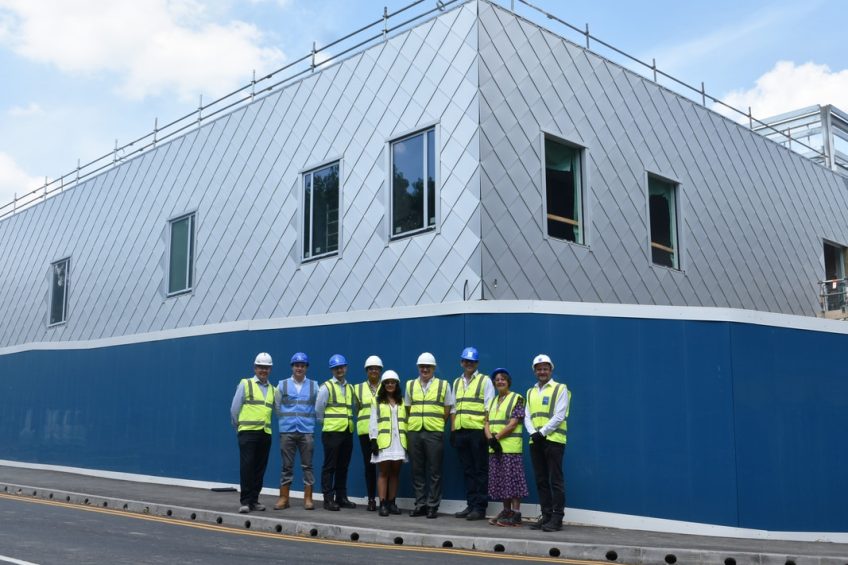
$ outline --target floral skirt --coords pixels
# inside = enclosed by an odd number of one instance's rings
[[[522,454],[512,454],[496,455],[490,454],[489,459],[488,490],[489,497],[493,500],[500,501],[512,498],[522,498],[528,496],[528,489],[525,477]]]

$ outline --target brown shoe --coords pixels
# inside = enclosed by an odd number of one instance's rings
[[[313,493],[313,485],[304,485],[304,500],[303,505],[305,510],[314,510]]]
[[[290,504],[289,499],[290,485],[286,485],[280,487],[279,497],[277,501],[274,506],[274,510],[280,510],[284,509],[289,508]]]

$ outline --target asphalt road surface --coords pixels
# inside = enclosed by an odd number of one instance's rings
[[[387,546],[302,538],[130,513],[112,509],[96,508],[38,499],[23,499],[8,495],[0,495],[0,565],[15,563],[20,565],[177,563],[184,564],[243,564],[294,563],[301,565],[343,563],[347,565],[396,565],[399,561],[406,565],[427,565],[437,562],[441,565],[536,563],[591,563],[587,561],[549,560],[454,550]]]

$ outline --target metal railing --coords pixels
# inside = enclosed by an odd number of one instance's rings
[[[298,79],[351,53],[386,40],[390,34],[409,27],[416,22],[463,0],[438,0],[429,3],[435,6],[418,13],[410,14],[404,19],[398,17],[428,0],[417,0],[391,13],[384,7],[382,17],[338,39],[319,47],[313,42],[312,51],[280,68],[258,78],[254,70],[252,79],[249,83],[212,101],[204,104],[202,95],[196,110],[160,126],[157,118],[152,132],[119,146],[117,139],[112,151],[83,164],[79,160],[75,169],[51,181],[46,176],[44,185],[22,195],[15,194],[12,201],[0,206],[0,219],[13,214],[76,186],[82,181],[107,170],[124,161],[154,148],[159,144],[199,127],[203,122],[218,117],[273,91],[292,83]]]
[[[116,139],[114,150],[82,165],[78,159],[77,168],[51,181],[46,178],[44,185],[20,196],[16,194],[12,202],[0,206],[0,219],[73,187],[81,181],[105,171],[125,160],[155,148],[157,144],[198,127],[203,121],[218,117],[296,80],[354,51],[386,40],[389,34],[408,27],[415,22],[436,12],[443,11],[450,5],[467,0],[436,0],[433,7],[390,26],[390,20],[427,1],[418,0],[391,13],[385,7],[381,18],[321,47],[314,43],[310,52],[278,69],[257,79],[254,71],[252,80],[247,84],[204,105],[202,95],[197,109],[160,127],[156,118],[152,132],[119,147]],[[588,24],[582,29],[545,11],[526,0],[510,0],[510,8],[515,12],[515,1],[583,36],[586,48],[591,51],[593,42],[650,71],[653,81],[659,83],[660,76],[700,96],[702,105],[706,106],[707,100],[747,118],[751,130],[758,123],[758,129],[767,129],[800,145],[826,160],[825,153],[791,137],[791,132],[781,131],[753,117],[750,106],[746,113],[707,93],[703,81],[699,89],[659,69],[654,58],[650,65],[590,33]],[[323,57],[332,48],[340,48],[339,52]],[[280,79],[287,70],[291,73]],[[381,27],[376,34],[371,30]]]
[[[819,297],[822,313],[826,314],[829,312],[846,312],[846,306],[848,306],[848,278],[838,278],[819,282],[820,293]]]

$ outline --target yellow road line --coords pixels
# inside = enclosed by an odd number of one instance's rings
[[[244,530],[231,526],[191,522],[171,517],[142,514],[126,510],[120,510],[47,499],[38,498],[22,495],[0,493],[0,499],[5,499],[28,502],[51,506],[56,506],[150,521],[211,531],[273,539],[283,539],[292,541],[328,545],[342,545],[349,548],[352,543],[358,543],[363,548],[369,548],[400,551],[449,554],[491,559],[508,559],[540,563],[556,563],[574,565],[606,565],[606,562],[560,558],[549,558],[506,554],[451,548],[436,548],[396,545],[315,538],[289,534]]]

